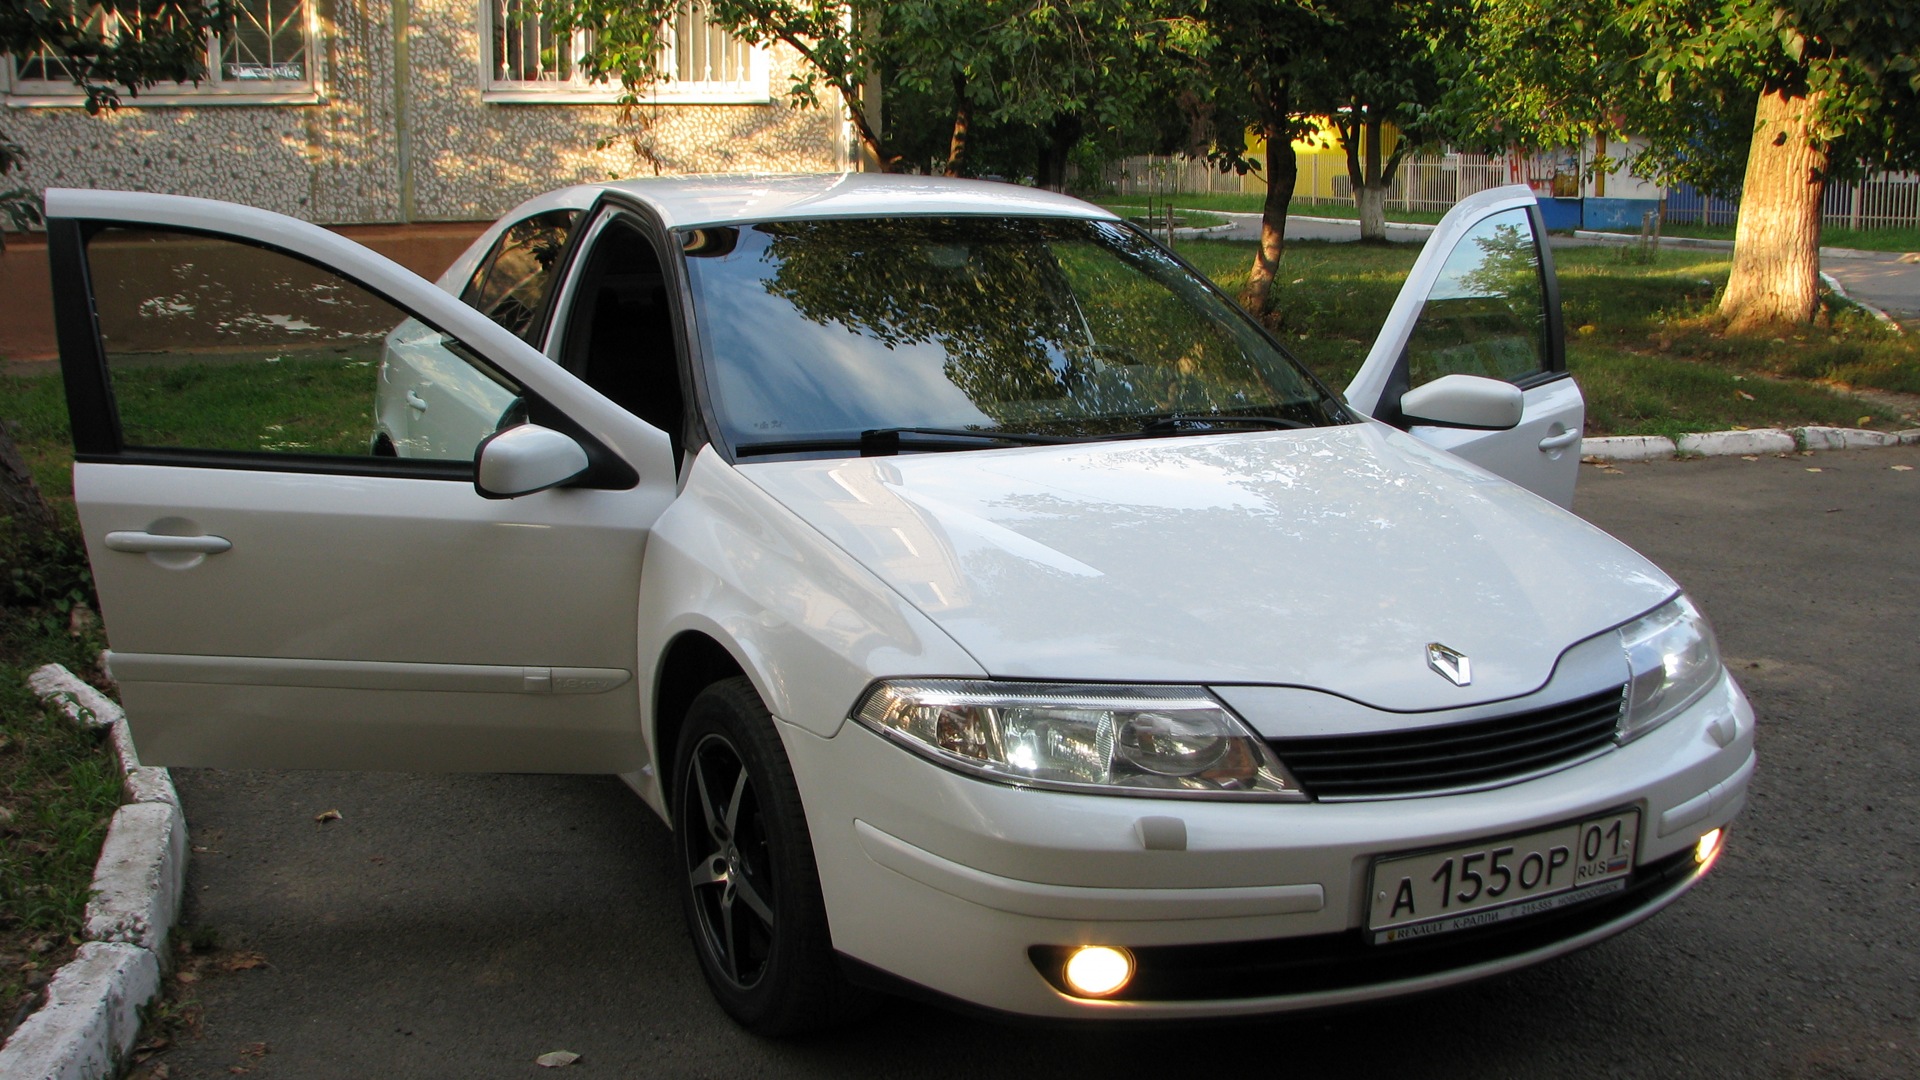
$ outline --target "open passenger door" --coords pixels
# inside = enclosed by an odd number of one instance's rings
[[[1521,185],[1480,192],[1458,203],[1439,223],[1416,261],[1376,341],[1345,394],[1351,406],[1511,480],[1563,506],[1571,506],[1580,455],[1585,400],[1566,369],[1563,326],[1556,278],[1543,222],[1532,192]],[[1489,422],[1468,409],[1402,407],[1416,401],[1432,402],[1457,389],[1484,402],[1499,390],[1456,379],[1440,388],[1431,385],[1449,375],[1499,381],[1519,391],[1519,415]],[[1410,400],[1409,392],[1433,387]]]

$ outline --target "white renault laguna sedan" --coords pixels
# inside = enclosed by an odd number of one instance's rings
[[[46,195],[60,339],[78,457],[74,485],[126,707],[144,759],[173,766],[620,773],[675,830],[685,912],[702,968],[723,1008],[754,1031],[785,1033],[845,1016],[875,986],[1041,1018],[1156,1018],[1263,1013],[1384,998],[1507,971],[1605,939],[1671,903],[1711,866],[1754,769],[1754,718],[1698,610],[1659,569],[1569,513],[1584,405],[1564,366],[1555,278],[1531,195],[1505,188],[1464,201],[1434,233],[1352,385],[1332,392],[1193,270],[1103,209],[1004,185],[872,176],[688,178],[575,187],[532,200],[485,233],[436,286],[323,229],[249,208],[160,195],[58,190]]]

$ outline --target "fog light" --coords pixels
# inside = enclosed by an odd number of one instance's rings
[[[1719,853],[1724,830],[1716,828],[1701,836],[1697,842],[1694,854],[1697,864],[1705,866],[1713,861]]]
[[[1085,997],[1106,997],[1118,992],[1126,986],[1133,974],[1133,958],[1127,950],[1106,946],[1084,946],[1074,952],[1065,964],[1064,977],[1070,991]]]

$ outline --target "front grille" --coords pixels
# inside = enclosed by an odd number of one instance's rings
[[[1624,694],[1617,688],[1553,706],[1455,725],[1361,735],[1274,739],[1269,743],[1308,793],[1321,798],[1385,797],[1490,786],[1542,773],[1606,747],[1614,737]]]

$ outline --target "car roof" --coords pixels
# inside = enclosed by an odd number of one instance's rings
[[[700,175],[628,179],[563,188],[528,201],[507,216],[514,220],[546,210],[585,209],[604,191],[626,195],[648,205],[669,229],[780,220],[913,215],[1051,216],[1090,219],[1116,219],[1116,215],[1092,204],[1045,190],[1000,182],[891,174],[847,173],[786,175]]]

